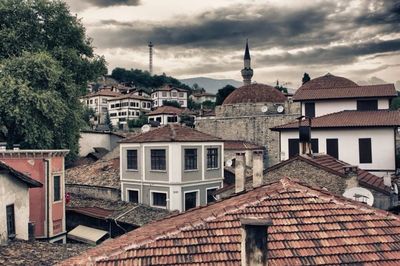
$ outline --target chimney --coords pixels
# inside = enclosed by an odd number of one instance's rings
[[[240,219],[242,227],[241,255],[241,266],[266,266],[268,261],[268,249],[267,245],[268,233],[268,227],[273,224],[270,218],[264,218],[251,217],[247,218],[242,218]]]
[[[20,144],[14,144],[13,146],[13,150],[16,151],[20,150]]]
[[[245,163],[245,153],[243,152],[239,152],[241,153],[236,153],[235,164],[235,193],[237,193],[242,192],[245,188],[245,172],[246,168]]]
[[[346,176],[346,189],[347,189],[359,186],[358,181],[358,167],[353,165],[347,165],[343,166],[344,173]]]
[[[384,184],[385,186],[392,187],[392,181],[390,173],[386,173],[383,177]]]
[[[253,187],[258,187],[262,185],[263,181],[263,151],[253,151]]]
[[[300,151],[300,155],[307,154],[311,154],[311,118],[304,116],[300,116],[302,117],[297,118],[299,122],[299,135]],[[301,123],[307,121],[307,120],[304,119],[308,119],[308,123]]]

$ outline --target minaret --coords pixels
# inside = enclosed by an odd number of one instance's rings
[[[153,46],[152,42],[149,42],[148,46],[149,48],[149,72],[151,76],[153,73]]]
[[[253,75],[253,71],[251,68],[251,61],[249,49],[248,45],[248,41],[246,39],[246,45],[244,57],[244,67],[241,71],[241,74],[243,78],[243,81],[244,85],[250,85],[251,83],[251,79]]]

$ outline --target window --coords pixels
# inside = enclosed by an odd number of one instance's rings
[[[357,103],[357,110],[360,111],[377,110],[378,110],[378,104],[377,100],[358,100]]]
[[[197,198],[198,192],[196,191],[192,191],[194,192],[188,192],[184,193],[185,202],[184,203],[185,205],[184,208],[186,212],[188,210],[194,208],[197,206]]]
[[[115,108],[119,108],[120,106],[120,104],[118,102],[116,105],[115,103]]]
[[[172,92],[172,97],[177,97],[177,92]]]
[[[163,149],[155,149],[151,150],[151,170],[166,170],[166,151]]]
[[[151,103],[147,103],[147,108],[151,108]]]
[[[15,227],[15,217],[14,206],[13,204],[11,205],[6,206],[7,227],[7,232],[8,238],[15,238],[16,234]]]
[[[110,117],[116,117],[117,115],[117,113],[110,113],[110,115],[109,113]]]
[[[131,202],[135,203],[139,203],[139,191],[137,190],[128,190],[128,201]]]
[[[315,117],[315,103],[313,102],[308,102],[306,103],[305,104],[305,116],[312,118]]]
[[[184,97],[184,93],[180,92],[179,95],[179,97],[182,97],[180,98]]]
[[[218,189],[216,188],[213,188],[205,190],[207,191],[207,204],[215,201],[216,199],[214,195],[214,192]]]
[[[159,192],[152,192],[152,206],[163,207],[167,207],[167,193]]]
[[[91,104],[93,104],[93,100],[91,98],[90,103]]]
[[[161,123],[161,117],[156,117],[156,121]]]
[[[196,170],[197,168],[197,149],[186,149],[184,150],[185,154],[185,170]]]
[[[289,149],[288,153],[289,159],[299,154],[299,139],[288,139],[288,149]]]
[[[103,112],[107,112],[107,107],[102,107],[101,110]]]
[[[167,92],[162,92],[162,97],[167,97]]]
[[[106,98],[102,98],[102,103],[105,104],[107,103],[107,99]]]
[[[218,149],[216,148],[208,148],[207,151],[207,168],[209,169],[218,168]]]
[[[177,122],[177,116],[173,116],[171,117],[170,115],[168,118],[167,116],[167,120],[169,123],[173,123]]]
[[[114,108],[116,106],[113,104],[111,104],[111,108]]]
[[[53,179],[53,184],[54,188],[53,193],[54,191],[53,197],[54,195],[54,201],[60,201],[61,199],[61,189],[60,176],[54,176]]]
[[[145,108],[146,107],[146,103],[144,102],[142,102],[142,108]]]
[[[359,141],[359,157],[360,163],[372,163],[372,153],[371,142],[371,138],[360,138]]]
[[[98,102],[98,99],[95,99],[95,104],[99,103]]]
[[[339,158],[338,155],[338,139],[327,139],[326,142],[327,147],[326,150],[327,154],[332,156],[333,157],[337,159]]]
[[[123,102],[122,104],[121,102],[121,107],[125,107],[130,105],[129,104],[128,102]]]
[[[138,159],[137,154],[137,150],[127,150],[127,169],[130,170],[136,170],[138,169],[138,165],[137,160]]]
[[[311,148],[313,153],[318,153],[319,151],[319,146],[318,139],[311,139]]]

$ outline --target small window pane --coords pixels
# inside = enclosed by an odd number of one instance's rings
[[[369,138],[363,138],[359,139],[359,157],[360,163],[372,163],[372,156],[371,139]]]
[[[166,151],[163,149],[153,149],[155,150],[151,150],[151,169],[154,170],[166,170]]]
[[[61,200],[61,191],[60,176],[54,176],[53,184],[54,186],[54,201],[58,201]]]
[[[185,193],[185,211],[189,210],[190,209],[195,208],[197,205],[197,192],[188,192],[190,193]]]
[[[207,151],[207,168],[209,169],[214,168],[218,168],[218,149],[216,148],[208,148]]]
[[[288,153],[289,159],[294,157],[299,154],[299,139],[288,139],[288,149],[289,147]]]
[[[130,170],[136,170],[138,169],[137,158],[137,150],[128,150],[127,153],[127,169]]]
[[[210,203],[215,201],[216,200],[214,195],[212,194],[218,189],[214,188],[212,189],[208,189],[207,192],[207,203]]]
[[[128,201],[130,202],[137,203],[139,202],[139,198],[138,194],[139,194],[137,190],[128,190]]]
[[[167,200],[166,202],[167,195],[166,193],[162,193],[154,192],[152,193],[153,199],[153,206],[164,207],[168,206],[167,205]]]
[[[185,170],[193,170],[197,169],[197,149],[185,149]]]

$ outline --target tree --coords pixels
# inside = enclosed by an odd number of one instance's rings
[[[308,73],[304,73],[302,80],[302,84],[304,84],[309,81],[311,80],[311,79]]]
[[[400,109],[400,92],[397,92],[397,94],[398,96],[391,101],[390,108],[392,110],[396,110]]]
[[[179,104],[180,103],[174,100],[168,101],[169,100],[164,100],[163,103],[164,106],[172,106],[177,108],[181,108],[181,105]]]
[[[22,148],[38,148],[42,149],[63,148],[71,150],[67,157],[67,163],[76,158],[79,150],[79,130],[85,126],[83,107],[78,98],[85,93],[88,82],[107,72],[104,58],[94,54],[90,39],[85,36],[85,30],[80,21],[74,16],[70,14],[67,5],[61,1],[39,0],[2,0],[0,4],[0,35],[1,40],[0,51],[0,128],[4,129],[2,133],[10,146],[16,143],[20,143]]]
[[[108,111],[107,111],[105,119],[105,125],[107,125],[110,131],[113,131],[114,129],[110,116]]]
[[[201,104],[197,103],[190,98],[188,100],[188,108],[191,110],[199,110],[201,108]]]
[[[141,114],[138,119],[129,120],[128,123],[129,130],[130,129],[137,128],[141,127],[146,124],[148,124],[148,116],[144,114]]]
[[[203,109],[214,109],[215,107],[215,102],[209,101],[211,100],[207,100],[202,103]]]
[[[231,85],[226,85],[226,86],[218,90],[217,94],[216,95],[216,105],[222,105],[223,102],[227,96],[233,92],[236,88]]]
[[[91,108],[85,106],[83,109],[83,120],[85,121],[86,125],[88,128],[92,128],[93,124],[92,124],[91,120],[95,115],[95,111]]]

